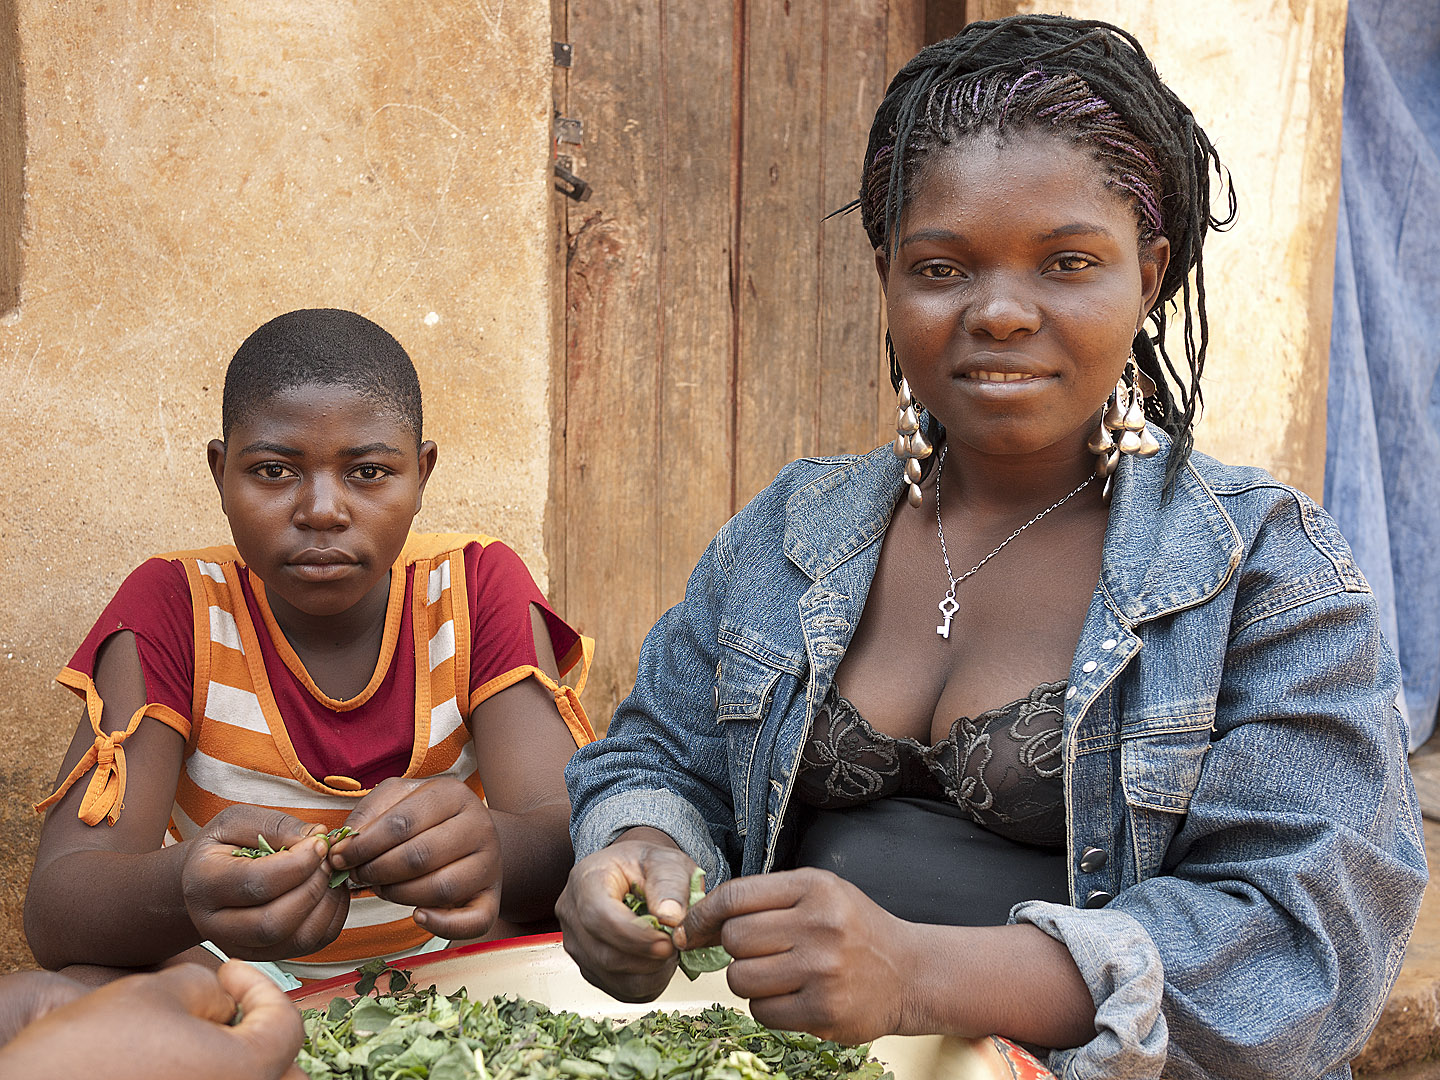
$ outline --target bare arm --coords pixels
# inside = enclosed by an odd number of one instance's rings
[[[138,975],[62,1003],[14,1002],[17,1008],[41,1013],[0,1050],[0,1075],[42,1080],[65,1080],[78,1076],[125,1080],[189,1080],[200,1075],[215,1080],[306,1080],[294,1061],[304,1033],[297,1010],[265,975],[243,964],[231,963],[214,973],[192,965],[181,965],[156,974]],[[0,1004],[9,1005],[29,988],[0,979]]]
[[[25,905],[25,925],[30,946],[40,964],[54,969],[82,963],[130,969],[156,964],[209,938],[233,955],[254,959],[271,959],[310,952],[334,939],[343,923],[349,897],[341,890],[329,890],[323,842],[302,843],[320,829],[276,811],[236,805],[219,814],[196,838],[162,849],[183,758],[184,744],[178,733],[158,721],[144,719],[122,745],[128,766],[123,811],[114,824],[85,825],[76,815],[88,780],[83,777],[47,815]],[[98,656],[94,682],[104,703],[101,725],[107,733],[124,729],[133,713],[146,703],[146,689],[133,634],[126,630],[111,637]],[[95,740],[88,719],[83,716],[58,775],[65,777]],[[259,861],[234,859],[229,854],[236,845],[251,845],[261,832],[273,846],[292,849]]]
[[[126,967],[151,964],[200,942],[183,903],[179,878],[184,852],[178,847],[160,848],[172,807],[185,744],[177,731],[147,718],[124,743],[128,773],[123,812],[114,825],[86,825],[76,816],[89,778],[84,777],[48,812],[25,902],[24,924],[30,946],[40,964],[52,969],[75,963],[98,963]],[[109,639],[98,654],[94,680],[104,704],[102,727],[107,733],[124,729],[133,713],[145,704],[145,685],[133,634],[125,630]],[[59,771],[59,778],[66,777],[95,741],[89,719],[83,714]]]
[[[501,917],[518,923],[550,918],[574,859],[569,834],[570,804],[564,781],[564,769],[576,747],[548,689],[530,677],[479,703],[471,717],[481,778],[500,846],[504,877],[501,904]],[[558,682],[558,667],[545,623],[537,608],[530,605],[538,667]]]

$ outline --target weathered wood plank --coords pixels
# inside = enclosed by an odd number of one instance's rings
[[[876,356],[881,296],[872,253],[857,212],[817,223],[819,292],[816,314],[819,393],[818,397],[816,449],[821,453],[864,452],[875,446],[878,413]],[[888,82],[885,49],[888,15],[887,0],[856,0],[852,3],[828,5],[824,57],[823,132],[818,176],[822,217],[856,197],[870,125]]]
[[[568,25],[575,52],[570,78],[570,109],[585,122],[584,178],[594,186],[591,199],[572,208],[567,273],[567,369],[565,590],[567,615],[576,627],[596,639],[598,661],[585,697],[590,716],[600,728],[631,685],[639,641],[658,608],[654,519],[657,484],[659,333],[657,303],[661,238],[653,208],[663,136],[659,10],[618,0],[590,0],[570,7]]]
[[[739,506],[771,480],[783,463],[816,450],[818,377],[816,321],[820,290],[816,261],[821,200],[817,173],[821,157],[821,115],[824,9],[820,4],[776,2],[749,3],[745,58],[739,275],[739,351],[736,381],[735,502]]]
[[[735,14],[739,4],[696,4],[689,0],[668,0],[663,6],[661,78],[664,125],[655,222],[662,236],[659,279],[662,346],[659,377],[659,442],[655,457],[657,469],[658,600],[661,608],[679,601],[690,572],[706,545],[731,512],[733,314],[730,289],[735,197],[733,178],[737,163]]]
[[[551,197],[549,288],[550,341],[549,406],[550,429],[547,495],[542,538],[547,567],[546,593],[551,605],[562,614],[567,610],[566,573],[567,498],[565,461],[567,408],[566,321],[566,264],[568,256],[570,200],[558,192]],[[554,109],[568,116],[569,68],[556,65],[551,76]],[[568,0],[551,0],[551,32],[553,41],[568,41]]]

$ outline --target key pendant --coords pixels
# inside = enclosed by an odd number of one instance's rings
[[[938,635],[948,640],[953,616],[958,610],[958,604],[954,597],[953,587],[937,606],[943,617],[943,623],[937,626],[936,630]]]

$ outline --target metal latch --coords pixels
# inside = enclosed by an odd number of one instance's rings
[[[588,200],[592,190],[590,184],[577,176],[569,170],[570,159],[566,156],[562,156],[564,164],[559,158],[555,163],[553,169],[557,181],[555,188],[574,201],[581,202]]]

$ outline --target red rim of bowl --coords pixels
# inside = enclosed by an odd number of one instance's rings
[[[415,972],[431,964],[456,958],[521,947],[561,942],[563,935],[559,932],[499,939],[480,942],[425,954],[402,958],[391,965],[408,971]],[[358,970],[301,986],[286,993],[293,1002],[329,992],[334,996],[353,996],[355,985],[359,978]]]

